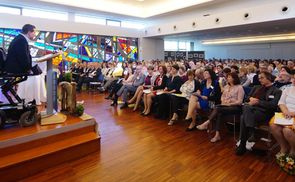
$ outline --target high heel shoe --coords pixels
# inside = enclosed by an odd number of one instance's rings
[[[147,116],[151,114],[151,112],[147,113],[144,113],[143,116]]]
[[[192,122],[192,118],[187,118],[189,119],[184,119],[185,122]]]
[[[178,119],[171,119],[168,123],[169,126],[173,125],[177,120]]]
[[[202,125],[198,125],[195,127],[199,130],[208,130],[208,126],[206,126],[206,127],[201,124]]]
[[[188,131],[192,131],[196,129],[196,124],[194,123],[195,124],[190,124],[190,126],[185,130]]]
[[[215,143],[221,140],[221,138],[219,137],[215,137],[210,140],[211,143]]]

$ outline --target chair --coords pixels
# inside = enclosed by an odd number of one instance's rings
[[[266,148],[267,153],[267,157],[268,161],[270,161],[272,153],[279,145],[276,141],[272,136],[269,125],[265,124],[264,124],[255,128],[255,133],[259,135],[259,134],[262,136],[259,136],[259,140],[257,140],[257,146],[255,143],[255,148],[260,148],[264,149]]]
[[[238,139],[236,136],[237,131],[236,129],[238,125],[236,124],[239,123],[239,119],[237,118],[240,118],[241,114],[241,112],[237,112],[233,113],[230,113],[222,115],[227,117],[223,118],[225,117],[222,118],[223,120],[228,118],[229,116],[233,118],[229,121],[223,122],[228,129],[228,130],[232,130],[230,129],[233,128],[234,139],[237,143]],[[211,134],[213,130],[212,131],[213,126],[213,122],[209,122],[211,123],[209,124],[207,132],[209,136],[209,138],[211,138]],[[208,116],[210,113],[207,114],[207,115]],[[232,127],[229,127],[230,126]]]
[[[94,91],[98,90],[98,87],[101,87],[102,83],[100,82],[89,82],[89,91]]]
[[[240,113],[236,113],[230,116],[234,116],[233,117],[232,121],[229,121],[225,123],[233,127],[233,129],[234,139],[237,143],[238,139],[236,136],[236,132],[237,122],[237,117],[240,117],[241,114]]]

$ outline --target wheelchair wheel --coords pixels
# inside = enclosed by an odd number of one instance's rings
[[[21,116],[19,120],[20,125],[23,127],[25,127],[33,125],[37,122],[37,114],[35,112],[31,111],[28,111],[24,112]]]
[[[5,112],[1,110],[0,111],[0,128],[3,128],[5,124],[6,118]]]

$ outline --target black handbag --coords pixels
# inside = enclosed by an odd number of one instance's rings
[[[32,67],[31,70],[33,73],[33,75],[38,75],[42,74],[42,71],[38,65],[36,65]]]

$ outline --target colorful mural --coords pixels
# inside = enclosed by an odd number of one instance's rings
[[[77,61],[79,60],[91,62],[114,61],[134,61],[138,60],[138,42],[137,38],[130,38],[111,36],[87,35],[67,33],[55,32],[37,31],[35,40],[31,44],[31,52],[32,56],[39,56],[44,54],[45,50],[47,53],[59,50],[63,50],[65,59],[69,61]],[[0,28],[0,46],[7,50],[11,41],[16,36],[20,33],[20,29],[12,29]]]

